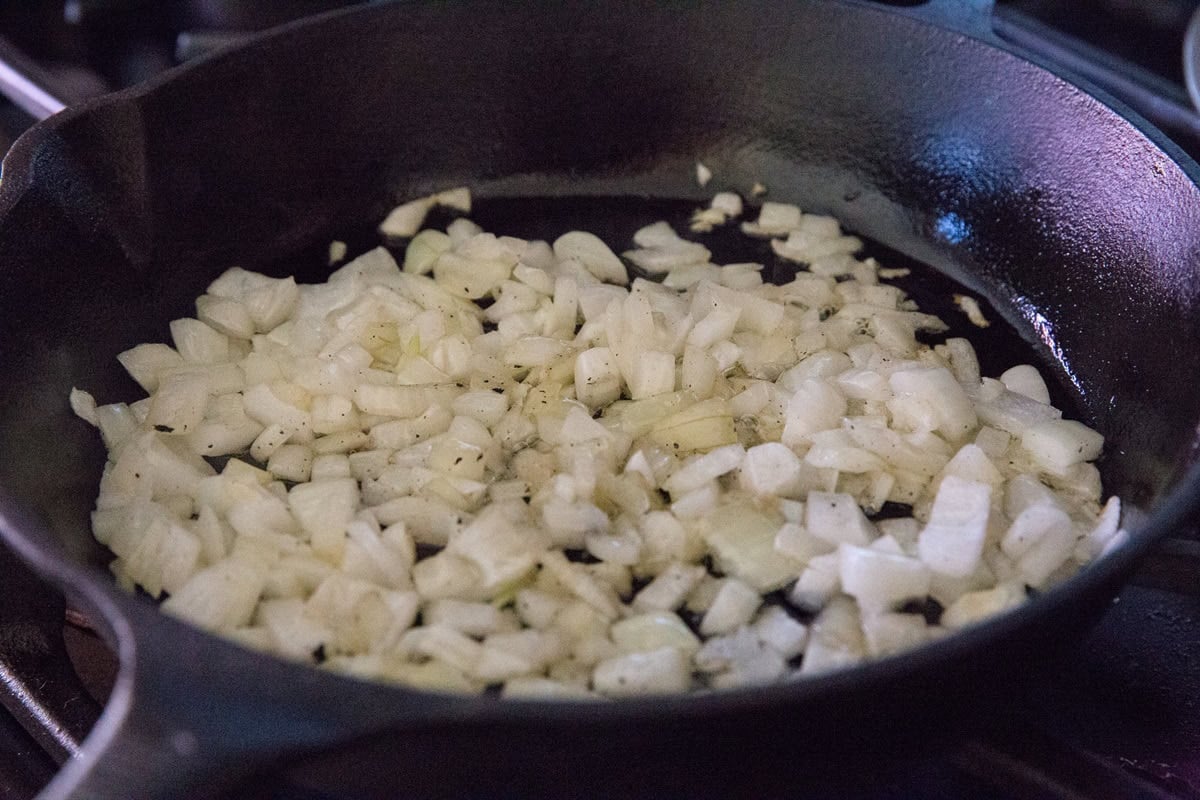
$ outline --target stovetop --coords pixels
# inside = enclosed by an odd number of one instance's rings
[[[1200,800],[1200,535],[1192,530],[1164,547],[1122,593],[1095,629],[1080,642],[1055,653],[1011,695],[1008,716],[990,727],[990,735],[935,747],[880,770],[863,800],[978,798],[982,800],[1124,800],[1141,797],[1162,800]],[[161,3],[154,0],[28,0],[0,5],[0,35],[28,54],[63,95],[76,100],[131,85],[208,49],[294,17],[345,4],[330,0],[294,0],[284,3],[214,0]],[[1200,160],[1200,117],[1192,113],[1182,87],[1180,56],[1184,28],[1199,0],[1001,0],[996,13],[1000,33],[1080,72],[1136,107],[1170,133],[1183,148]],[[62,642],[22,641],[30,632],[5,624],[0,601],[0,644],[8,653],[29,646],[16,671],[0,669],[0,799],[29,800],[50,780],[109,694],[116,668],[114,656],[83,619],[28,573],[11,554],[0,549],[0,593],[19,591],[46,597],[46,613],[62,620]],[[37,691],[52,691],[55,673],[73,669],[88,690],[64,719],[38,719]],[[238,792],[240,798],[282,800],[329,798],[300,787],[279,771]],[[0,153],[31,123],[30,117],[10,104],[0,103]],[[754,785],[743,796],[757,797]]]

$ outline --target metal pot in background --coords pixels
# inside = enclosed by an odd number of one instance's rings
[[[1185,84],[1194,108],[1200,109],[1200,8],[1198,8],[1191,18],[1186,31],[1184,40],[1183,61]]]

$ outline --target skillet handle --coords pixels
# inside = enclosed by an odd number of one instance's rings
[[[60,764],[77,753],[81,742],[100,716],[101,710],[73,669],[63,635],[65,605],[61,596],[37,579],[8,548],[0,546],[0,654],[0,702],[49,756]]]
[[[236,784],[270,763],[331,746],[385,729],[402,729],[449,717],[452,697],[413,693],[399,703],[393,688],[364,683],[347,686],[349,680],[257,654],[169,618],[149,604],[130,597],[118,607],[99,611],[115,636],[121,667],[105,711],[75,757],[68,760],[37,800],[212,800],[236,797]]]
[[[258,654],[174,619],[150,603],[118,591],[102,572],[71,560],[43,517],[0,491],[0,536],[37,572],[65,592],[98,625],[118,654],[120,666],[108,703],[91,733],[42,793],[38,800],[206,800],[224,796],[231,785],[271,761],[337,744],[385,729],[400,730],[467,718],[480,709],[449,694],[422,693],[356,680]]]
[[[372,720],[322,719],[321,702],[315,702],[316,710],[304,707],[284,708],[261,687],[259,677],[253,673],[254,654],[238,651],[226,662],[199,654],[195,646],[230,652],[238,649],[223,642],[175,642],[143,630],[144,619],[132,622],[123,632],[116,624],[122,667],[107,705],[86,741],[39,795],[38,800],[223,800],[236,796],[235,785],[269,762],[338,742],[371,729]],[[146,608],[148,615],[160,615],[153,608]],[[211,638],[196,630],[197,639]],[[259,668],[271,673],[271,664]]]
[[[177,798],[207,800],[222,797],[225,789],[249,767],[247,758],[223,760],[211,753],[201,754],[197,740],[185,733],[177,733],[165,747],[155,743],[152,729],[162,724],[149,719],[145,712],[137,709],[115,709],[110,705],[77,756],[68,761],[38,796],[37,800],[171,800]],[[122,717],[124,710],[133,712]]]
[[[222,737],[211,738],[205,752],[200,752],[199,739],[187,729],[188,713],[171,699],[172,672],[166,663],[176,651],[172,648],[143,647],[128,614],[103,593],[95,591],[93,580],[67,561],[61,547],[39,515],[30,513],[0,490],[0,530],[7,545],[0,553],[5,579],[0,601],[5,629],[17,626],[38,631],[49,649],[45,663],[34,672],[46,679],[22,696],[21,708],[33,715],[29,731],[63,767],[39,795],[39,800],[161,800],[202,795],[193,790],[205,785],[214,770],[227,765],[218,750],[226,749]],[[75,605],[85,610],[117,652],[122,665],[104,710],[93,705],[70,667],[48,671],[68,658],[57,639],[64,617],[61,597],[46,605],[40,601],[49,589],[21,578],[29,573],[14,558],[18,555],[31,569],[71,595]],[[0,647],[0,673],[7,679],[10,666],[17,677],[27,674],[28,664],[14,662],[24,654]],[[187,670],[175,670],[185,682]]]

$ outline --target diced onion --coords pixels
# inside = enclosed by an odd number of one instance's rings
[[[551,244],[495,235],[460,217],[442,231],[420,228],[435,204],[469,213],[470,193],[457,188],[401,204],[379,226],[384,237],[410,237],[401,267],[383,247],[361,254],[315,286],[230,268],[196,302],[197,315],[170,323],[173,344],[138,344],[117,358],[149,397],[101,406],[85,390],[71,390],[72,410],[99,430],[110,453],[93,516],[93,533],[117,556],[111,567],[119,582],[163,597],[165,611],[244,644],[352,674],[459,692],[499,686],[506,697],[587,698],[744,686],[826,671],[897,652],[1002,612],[1126,540],[1116,497],[1102,506],[1096,460],[1104,437],[1052,407],[1042,374],[1026,363],[988,379],[965,338],[928,347],[915,334],[947,328],[881,280],[907,271],[881,269],[835,221],[786,203],[764,202],[744,232],[769,239],[778,257],[808,266],[782,287],[763,283],[761,264],[713,265],[709,249],[660,221],[637,230],[625,260],[663,281],[634,280],[607,242],[586,231],[566,231]],[[693,217],[692,230],[705,231],[743,214],[742,197],[723,191]],[[874,517],[888,502],[908,506],[899,518]],[[932,625],[912,607],[937,608],[945,609]],[[333,243],[330,264],[344,260],[345,244]],[[977,303],[955,297],[979,325]],[[697,163],[701,186],[712,175]]]

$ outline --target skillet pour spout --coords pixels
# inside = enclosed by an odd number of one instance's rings
[[[992,37],[978,1],[899,10],[851,0],[699,2],[671,9],[633,3],[538,6],[471,0],[454,4],[375,4],[287,26],[136,88],[64,112],[30,130],[7,155],[0,193],[0,533],[17,552],[96,618],[121,658],[114,696],[93,733],[44,794],[46,799],[214,796],[246,765],[340,744],[307,761],[302,774],[311,785],[363,797],[442,795],[503,779],[516,795],[553,794],[584,773],[594,796],[620,796],[632,786],[657,786],[668,763],[688,796],[728,796],[754,770],[793,785],[837,755],[861,757],[922,736],[947,719],[971,720],[1048,647],[1084,631],[1147,549],[1181,523],[1197,501],[1195,376],[1200,370],[1200,170],[1170,142],[1115,102],[1098,99]],[[754,690],[598,704],[544,704],[452,697],[363,682],[250,652],[186,626],[116,588],[105,569],[109,557],[90,535],[89,516],[105,457],[92,429],[70,414],[70,387],[87,387],[102,403],[133,396],[136,387],[116,369],[115,354],[139,342],[166,340],[168,321],[191,313],[191,302],[225,267],[268,265],[383,215],[396,201],[467,183],[480,197],[647,197],[705,201],[692,177],[696,160],[711,166],[720,185],[743,191],[763,181],[773,197],[841,218],[849,228],[943,271],[982,295],[1030,342],[1054,384],[1107,439],[1103,480],[1125,502],[1129,544],[1020,609],[919,650],[831,675]],[[298,281],[323,280],[325,265],[299,264]],[[563,756],[578,773],[542,768]],[[456,768],[438,771],[435,744]],[[622,769],[586,769],[619,756]],[[720,776],[696,763],[729,764]]]

